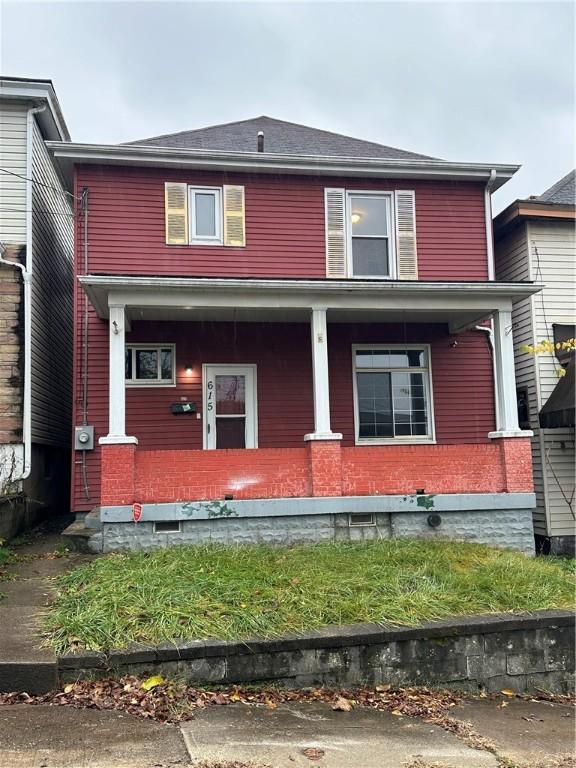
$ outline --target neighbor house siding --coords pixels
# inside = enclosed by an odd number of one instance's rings
[[[483,184],[476,183],[320,178],[313,177],[234,174],[97,166],[80,166],[77,171],[77,189],[89,188],[89,212],[90,268],[92,273],[155,275],[246,277],[297,277],[320,278],[326,276],[324,209],[324,187],[371,190],[414,189],[416,194],[416,220],[419,278],[423,280],[487,280],[487,256]],[[194,246],[167,246],[165,242],[164,181],[177,181],[197,185],[239,184],[245,186],[246,224],[246,247]]]
[[[536,357],[521,350],[524,344],[534,345],[535,341],[533,316],[534,312],[534,301],[540,301],[539,296],[526,298],[514,304],[512,313],[516,381],[517,389],[526,389],[528,395],[530,426],[534,433],[532,444],[534,483],[537,502],[533,517],[535,533],[546,536],[548,528],[541,446],[540,442],[538,414],[540,408],[539,385],[536,373]],[[524,220],[496,243],[496,279],[503,281],[531,281],[535,279],[531,269],[528,241],[528,223]]]
[[[534,313],[534,336],[536,341],[547,338],[553,338],[553,323],[574,324],[576,320],[576,242],[574,222],[531,220],[528,226],[528,240],[530,251],[531,270],[535,280],[546,284],[543,292],[533,297]],[[542,458],[549,527],[548,536],[574,535],[574,519],[567,500],[574,500],[575,462],[574,429],[541,430],[539,437]],[[542,354],[536,358],[536,367],[539,386],[539,409],[544,405],[558,382],[558,362],[552,355]]]
[[[258,444],[260,448],[302,448],[304,435],[313,431],[313,391],[309,325],[304,323],[204,323],[162,322],[134,322],[126,341],[176,343],[177,387],[126,388],[126,431],[139,439],[138,450],[201,449],[204,420],[192,415],[172,415],[169,405],[185,397],[196,403],[202,416],[202,363],[257,364],[258,413]],[[351,350],[352,343],[430,343],[437,441],[442,444],[469,443],[489,443],[487,435],[494,427],[492,364],[485,334],[472,331],[458,336],[458,346],[452,346],[446,327],[438,324],[328,324],[330,392],[333,430],[343,433],[342,446],[354,446],[353,378]],[[90,311],[88,401],[88,423],[95,425],[96,439],[108,433],[108,325]],[[91,499],[86,498],[82,474],[75,465],[75,510],[91,509],[99,502],[100,457],[97,449],[87,454],[87,476]],[[81,368],[82,336],[78,334],[77,346],[78,354],[77,368]],[[77,392],[78,423],[81,416]]]
[[[0,105],[0,166],[3,170],[0,174],[0,241],[6,244],[24,244],[26,240],[26,184],[25,180],[27,169],[26,157],[27,145],[27,105],[22,103],[11,103],[4,100]]]
[[[31,426],[33,442],[69,446],[71,425],[72,356],[73,220],[72,207],[51,161],[38,126],[33,124],[33,175],[32,204],[33,215],[32,234],[33,273],[32,286],[32,402]]]

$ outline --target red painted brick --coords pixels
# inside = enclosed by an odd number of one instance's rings
[[[116,445],[101,445],[101,504],[106,505],[123,505],[135,503],[135,466],[136,444],[118,444]]]

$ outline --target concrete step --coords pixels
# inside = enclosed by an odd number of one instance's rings
[[[83,522],[85,527],[98,531],[102,530],[102,524],[100,518],[100,512],[99,508],[95,508],[84,516]]]
[[[93,528],[86,526],[83,521],[75,521],[62,532],[62,536],[66,537],[67,544],[72,551],[87,553],[98,553],[102,551],[102,532]]]

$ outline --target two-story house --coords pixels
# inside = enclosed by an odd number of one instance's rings
[[[75,319],[73,509],[87,519],[74,525],[94,549],[138,548],[210,540],[231,542],[404,536],[457,537],[533,551],[532,510],[534,505],[529,434],[518,429],[511,315],[513,302],[539,290],[528,282],[496,282],[494,276],[490,195],[514,174],[516,166],[448,162],[283,121],[262,117],[114,146],[51,142],[49,147],[77,197]]]
[[[501,280],[532,280],[545,284],[541,293],[514,302],[513,312],[516,370],[521,425],[533,431],[532,445],[534,476],[537,504],[534,514],[534,528],[539,547],[554,553],[575,553],[575,447],[574,384],[575,368],[574,353],[556,349],[555,354],[530,354],[523,349],[525,345],[534,347],[544,339],[557,343],[576,337],[576,171],[573,170],[541,195],[513,202],[494,219],[497,278]]]
[[[69,134],[51,81],[0,77],[0,539],[9,538],[35,519],[39,512],[60,512],[68,510],[72,382],[73,256],[73,209],[71,198],[45,145],[46,140],[68,142]]]

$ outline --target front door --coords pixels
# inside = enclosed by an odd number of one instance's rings
[[[256,366],[252,365],[239,366],[235,365],[203,365],[204,381],[204,448],[209,449],[244,448],[257,448],[256,401],[256,384],[255,380]]]

